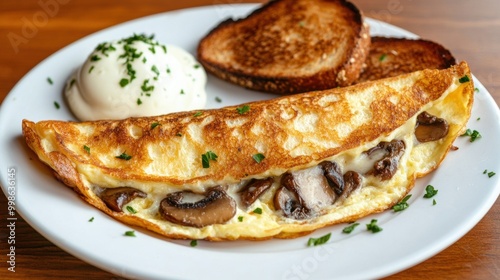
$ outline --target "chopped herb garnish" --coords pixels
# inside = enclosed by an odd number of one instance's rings
[[[129,160],[133,157],[129,155],[124,152],[118,156],[115,157],[119,159]]]
[[[88,73],[90,74],[93,70],[94,69],[94,65],[92,65],[89,70]]]
[[[183,135],[180,133],[176,133],[175,137],[176,136],[181,137]]]
[[[167,68],[166,70],[167,74],[170,74],[171,72],[170,68]]]
[[[145,79],[147,80],[144,80],[142,86],[141,85],[141,90],[145,92],[152,91],[154,90],[154,86],[152,85],[148,85],[149,81],[149,79]]]
[[[121,87],[124,87],[129,84],[129,80],[124,78],[122,79],[121,79],[119,83]]]
[[[479,117],[475,120],[479,121],[481,118]]]
[[[155,123],[152,123],[150,128],[151,130],[157,127],[159,124],[158,122],[153,122]]]
[[[426,195],[425,193],[423,197],[426,198],[430,198],[434,196],[438,193],[438,189],[437,191],[432,185],[427,185],[426,188]]]
[[[324,244],[330,239],[331,235],[331,233],[329,233],[321,237],[317,238],[309,238],[307,245],[308,246],[316,246]]]
[[[137,105],[141,105],[142,103],[142,101],[139,97],[137,100]]]
[[[167,53],[167,49],[165,45],[161,45],[162,49],[163,49],[164,53]]]
[[[483,172],[483,174],[486,174],[488,172],[486,168]]]
[[[497,174],[494,172],[488,172],[487,174],[490,179],[492,177]]]
[[[99,61],[101,58],[97,55],[93,55],[90,59],[92,62]]]
[[[54,105],[56,109],[60,109],[60,106],[58,102],[54,101]]]
[[[433,205],[436,205],[437,203],[435,199],[433,199]]]
[[[248,112],[249,110],[250,112],[250,106],[248,105],[244,105],[244,106],[236,108],[237,112],[240,114],[244,114]]]
[[[383,53],[385,54],[380,55],[379,60],[379,61],[383,62],[381,61],[384,61],[387,56],[387,54]]]
[[[135,232],[136,231],[127,231],[123,234],[126,236],[132,237],[136,237]]]
[[[199,64],[195,64],[193,67],[196,69],[200,68],[201,66]]]
[[[238,221],[241,222],[242,222],[244,217],[242,216],[238,216]]]
[[[73,79],[70,81],[69,88],[70,88],[75,84],[76,80],[77,79]]]
[[[93,222],[94,221],[94,217],[92,217],[87,221],[89,222]]]
[[[197,112],[192,116],[196,117],[200,116],[204,113],[200,111]]]
[[[475,92],[479,92],[479,90],[477,87],[475,88],[474,89]]]
[[[52,79],[49,77],[47,79],[48,83],[52,85],[53,83]]]
[[[196,247],[197,245],[197,240],[191,240],[190,245],[192,247]]]
[[[158,69],[154,64],[151,69],[151,71],[152,71],[158,76],[160,73]]]
[[[399,212],[404,210],[409,207],[409,204],[407,202],[412,195],[410,194],[405,197],[398,203],[391,208],[395,211],[393,212]]]
[[[258,163],[260,163],[264,158],[265,160],[265,156],[263,154],[259,153],[255,154],[251,157]]]
[[[262,214],[262,208],[258,208],[260,207],[256,208],[253,210],[253,213],[260,214]]]
[[[461,83],[465,83],[470,81],[469,77],[466,75],[462,77],[459,79],[460,84]]]
[[[84,145],[83,148],[89,155],[90,153],[90,148],[88,146]]]
[[[222,100],[220,97],[215,97],[215,101],[219,103],[223,101]]]
[[[343,233],[350,234],[355,228],[356,227],[360,224],[358,223],[354,223],[346,227],[342,230]]]
[[[131,206],[126,206],[127,211],[128,211],[133,214],[135,214],[138,212]]]
[[[376,233],[382,231],[383,229],[378,226],[377,223],[377,219],[372,219],[370,223],[371,224],[366,224],[366,226],[368,231],[372,231],[372,233]]]
[[[181,88],[180,94],[185,94],[184,90],[182,89]]]
[[[204,154],[202,154],[202,164],[203,168],[208,168],[210,167],[209,160],[216,161],[218,157],[215,153],[211,151],[208,151]]]
[[[143,57],[142,62],[144,63],[148,62],[147,61],[146,57]]]
[[[478,139],[482,137],[480,133],[476,130],[467,129],[465,133],[460,136],[470,136],[470,142],[473,142]]]

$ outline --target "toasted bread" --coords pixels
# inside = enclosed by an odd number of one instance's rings
[[[445,69],[455,64],[455,59],[449,51],[439,44],[428,40],[420,39],[395,38],[375,36],[371,38],[371,45],[369,54],[357,83],[371,80],[375,80],[426,69]]]
[[[364,61],[369,51],[370,40],[368,24],[364,24],[361,12],[350,2],[343,0],[276,0],[268,3],[253,12],[245,18],[236,20],[229,19],[221,23],[208,33],[200,42],[198,48],[198,59],[208,71],[220,78],[250,89],[281,94],[287,94],[318,90],[350,85],[358,79]]]

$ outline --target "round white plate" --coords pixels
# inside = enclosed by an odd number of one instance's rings
[[[451,152],[437,171],[418,181],[409,200],[410,208],[398,213],[388,211],[359,220],[360,224],[352,234],[343,234],[342,230],[346,225],[328,227],[305,237],[291,240],[273,240],[257,242],[243,241],[213,243],[199,240],[197,247],[191,247],[188,241],[174,241],[118,222],[85,203],[71,190],[55,179],[49,169],[40,163],[25,144],[21,132],[21,122],[24,118],[34,121],[50,119],[67,120],[74,119],[62,98],[62,89],[67,78],[86,58],[87,54],[100,42],[127,37],[134,33],[154,34],[160,42],[175,44],[194,54],[198,41],[216,24],[230,16],[244,16],[257,5],[240,4],[202,7],[159,14],[124,23],[86,37],[57,52],[38,65],[19,82],[6,98],[0,110],[0,183],[7,194],[9,169],[14,167],[17,175],[15,201],[18,213],[34,228],[53,243],[75,256],[95,266],[126,278],[155,279],[205,279],[209,278],[228,279],[317,279],[332,278],[343,279],[378,278],[392,274],[419,263],[443,250],[464,235],[486,214],[500,193],[500,174],[489,178],[484,170],[500,173],[500,147],[497,142],[500,137],[500,123],[498,107],[481,83],[475,80],[478,91],[468,127],[480,131],[482,138],[472,143],[462,136],[454,143],[460,150]],[[246,90],[209,76],[207,89],[209,108],[242,103],[254,100],[271,98],[272,95]],[[411,33],[379,21],[367,19],[373,34],[404,37],[417,37]],[[327,233],[333,233],[328,244],[316,247],[307,247],[308,237],[321,237]],[[433,205],[432,200],[423,198],[426,184],[431,184],[440,191],[434,198],[438,204]],[[374,234],[367,231],[365,225],[375,218],[384,231]],[[126,237],[123,232],[135,229],[137,237]],[[62,108],[56,109],[53,102],[58,102]],[[53,85],[47,82],[48,76],[54,81]],[[223,100],[219,103],[215,101],[216,96]]]

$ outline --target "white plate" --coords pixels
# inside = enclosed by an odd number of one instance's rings
[[[62,98],[62,88],[69,74],[85,60],[88,53],[100,42],[126,37],[134,33],[155,34],[159,41],[178,45],[193,53],[200,38],[216,24],[229,16],[242,16],[257,6],[245,4],[203,7],[154,15],[129,22],[101,31],[77,41],[52,55],[29,72],[15,87],[3,102],[0,113],[0,177],[4,192],[8,190],[8,168],[15,168],[17,175],[16,205],[19,214],[35,229],[53,243],[77,257],[97,267],[127,278],[217,279],[319,279],[323,278],[354,279],[380,278],[397,272],[419,263],[443,250],[468,232],[486,213],[500,194],[500,150],[497,142],[500,137],[500,121],[498,108],[486,89],[475,79],[478,91],[468,127],[478,130],[483,137],[472,144],[463,136],[454,143],[461,149],[450,153],[438,170],[418,182],[413,190],[409,208],[399,213],[388,211],[359,220],[360,226],[351,235],[341,234],[344,225],[328,227],[305,237],[291,240],[272,240],[260,242],[243,241],[215,243],[200,241],[197,247],[189,247],[189,241],[173,241],[137,228],[135,238],[122,236],[130,227],[118,222],[83,202],[73,191],[54,179],[50,171],[38,161],[26,146],[21,134],[21,120],[73,119]],[[209,107],[229,105],[267,98],[272,96],[242,89],[210,76],[208,81]],[[385,23],[367,19],[373,34],[414,37],[411,33]],[[331,232],[333,237],[325,246],[306,247],[308,237],[318,237]],[[422,198],[426,184],[431,184],[439,190],[434,207],[431,199]],[[374,235],[365,230],[365,225],[373,218],[378,219],[383,231]],[[499,173],[491,178],[482,173],[485,169]],[[59,109],[54,108],[54,100],[63,106]],[[48,76],[54,81],[53,86],[47,82]],[[215,102],[216,96],[222,99],[222,103]],[[87,222],[93,216],[93,222]]]

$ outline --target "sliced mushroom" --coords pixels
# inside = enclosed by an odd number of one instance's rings
[[[167,220],[174,223],[199,228],[214,224],[222,224],[230,220],[236,214],[236,202],[219,186],[207,189],[204,199],[194,202],[189,202],[183,203],[184,195],[192,194],[192,192],[187,191],[171,193],[166,198],[161,201],[159,211],[162,217]]]
[[[344,189],[344,181],[341,169],[340,168],[335,162],[325,161],[318,164],[322,167],[323,171],[328,183],[337,195],[341,195]]]
[[[376,146],[366,151],[369,157],[376,151],[381,150],[385,152],[383,158],[375,162],[373,168],[367,173],[372,175],[379,176],[383,180],[387,180],[391,179],[396,172],[399,164],[400,159],[404,153],[405,149],[405,145],[403,141],[399,140],[393,140],[390,142],[381,142]]]
[[[303,206],[299,201],[295,193],[292,192],[283,186],[281,186],[276,192],[274,198],[274,205],[277,210],[281,210],[286,217],[292,218],[298,220],[306,219],[310,217],[310,211]]]
[[[360,187],[362,183],[362,177],[358,172],[352,171],[348,171],[343,175],[344,185],[344,189],[340,197],[341,199],[345,199],[351,195],[351,193]]]
[[[107,188],[100,193],[100,197],[105,204],[112,210],[118,212],[123,212],[122,207],[137,197],[144,198],[148,195],[147,194],[137,189],[130,187],[118,187],[116,188]]]
[[[272,185],[274,181],[272,178],[268,178],[264,179],[253,179],[240,190],[239,192],[242,204],[246,207],[248,207],[255,202],[256,199],[265,191],[272,186]]]
[[[415,135],[418,141],[424,143],[422,142],[426,142],[435,141],[441,139],[448,134],[449,126],[446,120],[437,117],[426,112],[423,112],[417,116],[417,121],[415,129]]]
[[[323,175],[323,171],[321,167],[318,166],[304,170],[296,171],[290,173],[286,173],[282,176],[281,183],[281,187],[275,195],[274,201],[276,209],[283,210],[284,215],[296,219],[304,219],[304,218],[312,215],[327,206],[332,205],[336,197],[334,192]],[[283,190],[283,187],[287,189],[291,194],[289,194]]]

